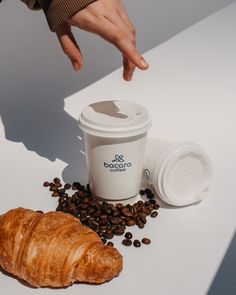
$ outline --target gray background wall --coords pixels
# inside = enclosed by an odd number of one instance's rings
[[[1,42],[0,49],[0,90],[1,97],[12,96],[37,96],[43,87],[45,95],[49,96],[53,95],[66,96],[86,86],[107,74],[116,68],[121,65],[121,58],[117,51],[113,47],[97,37],[79,30],[76,34],[85,56],[85,68],[78,74],[73,72],[69,63],[61,51],[54,34],[49,31],[44,17],[41,12],[33,12],[29,10],[18,0],[4,0],[0,7],[0,38]],[[152,0],[145,1],[137,0],[126,0],[125,2],[131,18],[137,27],[139,48],[143,52],[165,41],[177,33],[219,9],[233,2],[232,0]],[[26,85],[33,85],[32,92]]]
[[[35,152],[39,155],[53,161],[58,158],[69,163],[73,162],[70,151],[73,141],[79,133],[77,122],[64,111],[64,98],[74,93],[107,74],[121,65],[121,58],[116,49],[96,36],[78,30],[76,34],[85,57],[85,65],[83,70],[79,73],[74,72],[69,62],[62,52],[54,34],[50,32],[42,12],[33,12],[29,10],[18,0],[4,0],[0,6],[0,117],[4,126],[5,135],[8,140],[23,143],[27,149]],[[177,33],[210,14],[235,1],[229,0],[152,0],[147,1],[137,0],[126,0],[126,5],[131,17],[137,28],[138,34],[138,44],[141,51],[145,51],[165,41]],[[78,142],[74,142],[75,147]]]

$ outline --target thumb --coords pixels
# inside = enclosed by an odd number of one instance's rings
[[[74,70],[78,70],[77,71],[81,69],[83,64],[83,59],[82,54],[78,45],[71,31],[71,27],[68,23],[64,23],[56,28],[56,34],[64,52],[68,57],[71,60]]]

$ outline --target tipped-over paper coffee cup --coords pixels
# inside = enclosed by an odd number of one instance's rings
[[[197,144],[190,142],[177,143],[163,139],[156,138],[152,138],[147,140],[147,145],[144,166],[144,181],[154,187],[160,199],[169,204],[176,206],[184,206],[192,204],[202,200],[205,195],[208,191],[211,183],[211,178],[212,172],[211,163],[205,151]]]
[[[79,125],[84,133],[86,157],[89,175],[91,189],[94,195],[103,199],[116,200],[128,199],[137,195],[140,188],[145,150],[147,132],[151,125],[151,120],[148,112],[145,107],[132,102],[124,101],[103,101],[91,104],[84,109],[81,114],[79,120]]]

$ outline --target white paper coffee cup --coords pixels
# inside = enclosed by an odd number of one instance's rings
[[[151,120],[148,111],[143,106],[127,101],[103,101],[92,104],[86,107],[82,112],[79,119],[79,126],[84,132],[86,158],[89,173],[90,185],[93,194],[99,198],[111,200],[122,200],[131,198],[137,195],[140,188],[145,150],[147,132],[151,125]]]
[[[179,143],[157,138],[150,138],[147,142],[146,152],[144,164],[144,181],[154,187],[155,190],[160,198],[167,203],[176,206],[184,206],[192,204],[202,200],[210,188],[212,173],[211,163],[207,154],[199,145],[191,142],[185,142]]]

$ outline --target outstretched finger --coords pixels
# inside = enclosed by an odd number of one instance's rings
[[[71,61],[74,69],[76,71],[80,70],[83,64],[83,59],[81,51],[71,31],[71,28],[69,24],[65,23],[64,24],[60,26],[56,29],[56,33],[59,41],[65,54],[66,54]]]
[[[133,74],[135,70],[136,66],[131,62],[124,56],[123,57],[123,76],[124,80],[129,81],[131,81],[133,76]]]

